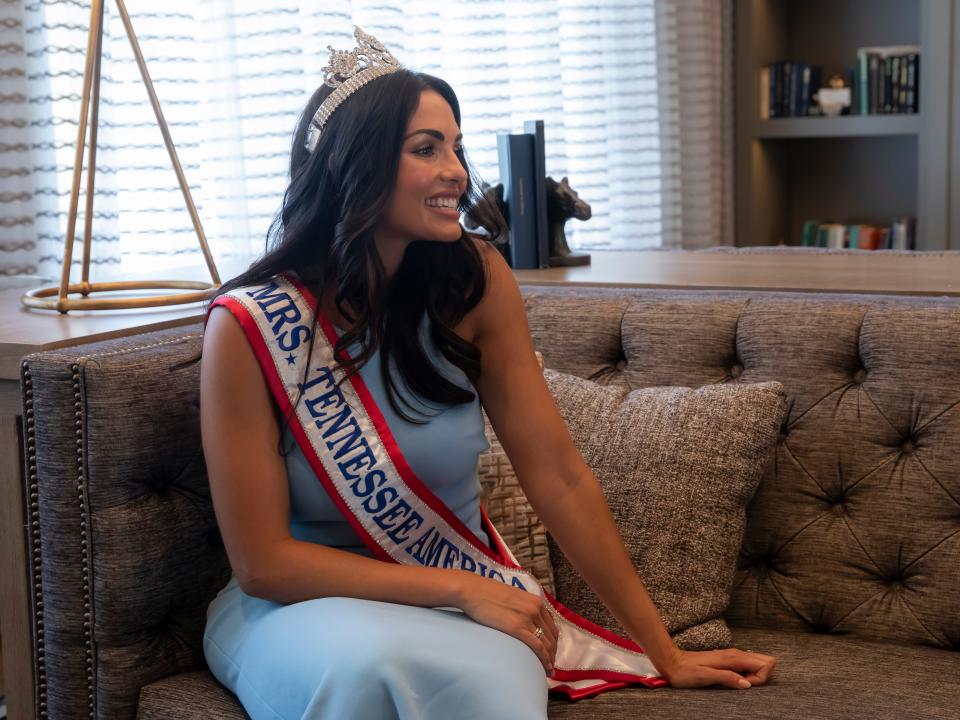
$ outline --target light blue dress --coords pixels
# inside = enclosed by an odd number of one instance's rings
[[[477,623],[457,610],[424,608],[350,598],[330,597],[283,605],[244,594],[234,577],[209,606],[204,641],[205,657],[214,676],[237,695],[252,720],[525,720],[545,720],[548,683],[537,656],[518,639]],[[477,457],[487,446],[478,401],[445,409],[428,423],[419,425],[402,420],[392,409],[379,375],[379,352],[360,371],[413,471],[481,538]],[[285,447],[294,447],[286,459],[291,505],[291,532],[296,538],[364,554],[370,554],[326,494],[288,430],[284,434]],[[448,362],[430,342],[424,322],[422,336],[437,368],[464,387],[470,387],[464,373]]]

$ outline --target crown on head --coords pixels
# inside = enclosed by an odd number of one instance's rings
[[[305,145],[309,153],[314,150],[324,127],[331,114],[352,94],[372,80],[401,69],[400,63],[384,46],[380,41],[355,26],[354,31],[357,47],[349,51],[337,51],[331,46],[327,46],[330,52],[329,65],[323,68],[324,76],[324,84],[334,89],[319,106],[309,125]]]

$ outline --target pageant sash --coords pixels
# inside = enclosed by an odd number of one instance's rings
[[[667,684],[639,646],[582,618],[545,592],[531,574],[521,568],[482,509],[482,525],[493,545],[492,549],[472,532],[412,471],[359,373],[338,386],[346,371],[336,369],[333,346],[337,339],[336,329],[321,312],[311,328],[315,299],[294,275],[281,275],[264,284],[235,290],[218,297],[210,306],[223,305],[239,320],[260,364],[272,395],[285,415],[303,391],[290,422],[291,431],[326,492],[375,556],[384,561],[432,567],[463,569],[543,597],[559,631],[553,678],[547,678],[551,689],[577,699],[633,684],[657,687]],[[312,342],[313,348],[304,382],[304,368]]]

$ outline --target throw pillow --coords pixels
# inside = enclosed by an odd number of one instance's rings
[[[712,385],[699,388],[651,387],[631,391],[622,387],[602,386],[577,377],[547,370],[544,375],[578,450],[599,481],[616,520],[627,549],[666,626],[680,648],[707,649],[730,646],[730,632],[722,616],[729,603],[737,558],[746,526],[746,506],[758,486],[786,411],[785,392],[778,382]],[[604,627],[624,632],[550,538],[557,598],[567,606]]]

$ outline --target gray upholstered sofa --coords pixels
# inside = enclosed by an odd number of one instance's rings
[[[605,383],[651,386],[780,380],[792,405],[770,465],[751,506],[729,617],[738,646],[775,653],[781,661],[773,683],[747,691],[626,690],[575,704],[551,700],[551,718],[958,718],[960,709],[960,299],[732,292],[525,289],[532,332],[548,366]],[[206,603],[229,575],[210,504],[198,434],[198,365],[178,366],[201,347],[200,325],[30,356],[22,364],[26,440],[37,703],[44,717],[164,720],[244,717],[239,705],[205,672],[200,643]]]

